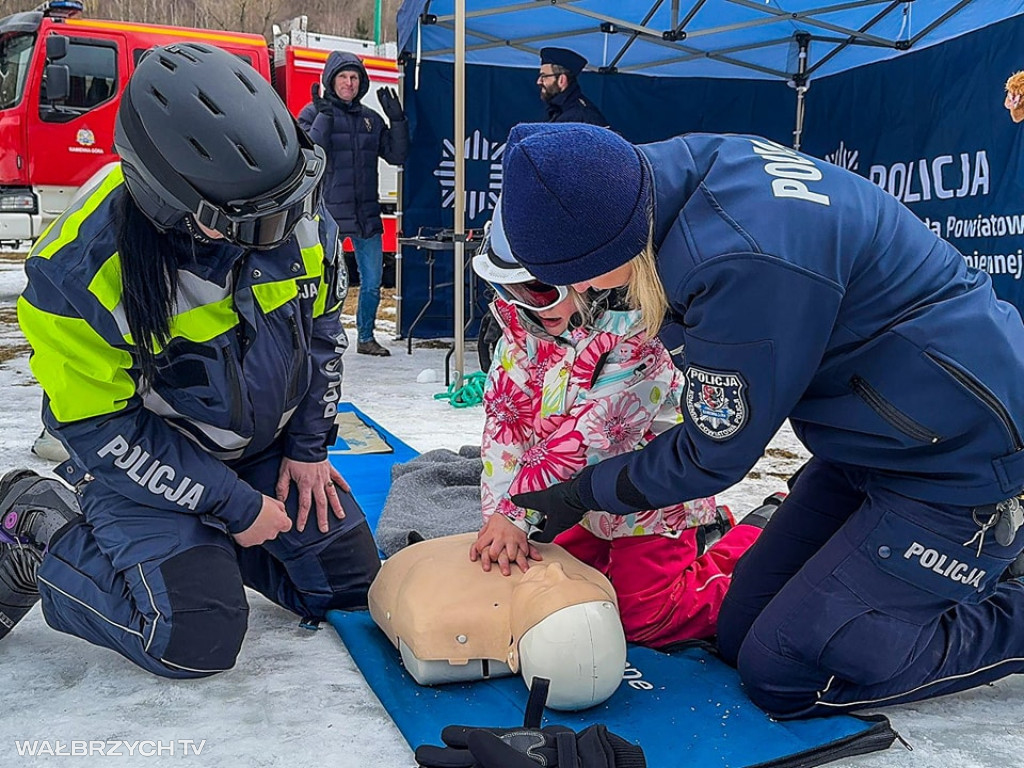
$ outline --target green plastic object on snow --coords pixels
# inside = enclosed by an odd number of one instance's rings
[[[480,405],[483,401],[484,390],[487,374],[481,371],[465,374],[460,382],[454,381],[450,384],[446,392],[435,394],[433,398],[438,400],[447,399],[454,408],[465,408]]]

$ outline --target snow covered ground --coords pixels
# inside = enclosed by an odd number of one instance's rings
[[[132,765],[163,761],[218,768],[324,765],[334,768],[401,767],[413,765],[412,753],[362,678],[336,634],[330,628],[315,633],[299,629],[295,617],[252,592],[249,630],[236,669],[206,680],[181,682],[155,678],[113,653],[48,629],[37,607],[0,645],[0,765]],[[884,711],[913,751],[899,747],[840,763],[851,768],[1007,768],[1024,762],[1024,679],[1016,677],[967,693]],[[444,384],[416,384],[417,373],[431,367],[443,382],[444,349],[422,348],[406,356],[404,343],[390,342],[392,358],[346,355],[345,398],[420,451],[480,442],[482,409],[455,409],[432,397]],[[46,472],[52,466],[28,452],[39,427],[40,390],[30,376],[24,340],[16,326],[14,304],[25,283],[20,260],[7,259],[0,262],[0,471],[20,465]],[[788,429],[783,429],[745,482],[719,497],[739,514],[774,492],[807,456]],[[135,755],[116,757],[30,757],[19,752],[27,742],[68,743],[74,740],[139,742]]]

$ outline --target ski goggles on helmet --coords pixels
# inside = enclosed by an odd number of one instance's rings
[[[526,268],[515,260],[504,233],[499,202],[490,221],[485,225],[483,238],[472,261],[473,270],[491,285],[499,297],[508,302],[528,310],[544,310],[552,308],[568,297],[568,288],[559,286],[553,286],[537,280]]]
[[[195,216],[200,224],[221,234],[229,242],[250,249],[269,249],[279,246],[289,239],[300,220],[314,215],[320,207],[321,189],[320,183],[326,168],[326,156],[323,149],[310,143],[300,150],[302,159],[293,175],[282,184],[257,198],[229,202],[221,206],[203,199],[199,200]]]
[[[490,283],[498,296],[504,300],[510,303],[531,311],[541,311],[554,308],[568,297],[568,289],[563,286],[552,286],[535,279],[526,282],[505,284],[497,283]]]

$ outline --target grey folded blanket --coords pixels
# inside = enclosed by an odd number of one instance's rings
[[[391,472],[392,484],[376,529],[377,543],[383,553],[389,557],[409,544],[417,541],[479,530],[482,524],[480,482],[483,464],[480,455],[480,447],[467,445],[460,448],[458,453],[445,449],[431,450],[406,463],[393,465]]]

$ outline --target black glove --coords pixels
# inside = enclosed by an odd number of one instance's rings
[[[580,522],[588,510],[581,500],[579,486],[581,480],[587,473],[586,468],[582,473],[571,480],[553,485],[543,490],[517,494],[511,497],[511,501],[517,506],[529,510],[536,510],[540,515],[540,520],[534,523],[539,530],[531,535],[532,540],[543,542],[551,542],[559,534]],[[533,523],[532,515],[527,514],[527,520]]]
[[[646,768],[646,762],[641,748],[610,732],[602,725],[592,725],[578,734],[566,726],[553,725],[543,728],[474,728],[462,726],[448,726],[441,732],[446,748],[427,745],[418,747],[415,752],[417,763],[423,768],[535,768],[540,765],[550,768]]]
[[[405,120],[405,114],[396,92],[393,88],[385,86],[377,89],[377,96],[379,104],[387,117],[392,122]]]
[[[500,324],[488,310],[483,316],[480,323],[477,340],[477,349],[481,370],[486,373],[490,370],[497,342],[501,337],[503,332]]]
[[[316,82],[311,85],[311,92],[312,102],[317,112],[331,115],[333,112],[331,104],[329,100],[321,95],[321,84]]]

